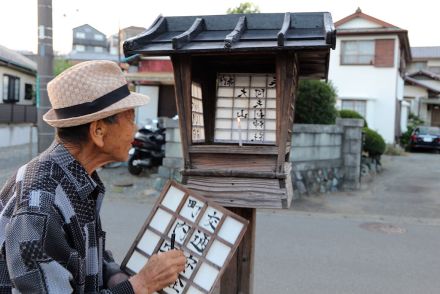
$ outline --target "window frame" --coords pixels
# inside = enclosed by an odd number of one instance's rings
[[[340,105],[341,110],[349,110],[358,112],[361,115],[366,119],[367,113],[367,100],[361,99],[341,99],[341,107]],[[356,105],[357,103],[361,103],[364,104],[364,113],[360,112],[356,109]],[[344,108],[344,102],[349,102],[354,103],[354,107],[352,108]]]
[[[24,86],[25,86],[24,91],[24,95],[25,93],[24,98],[26,100],[33,100],[35,96],[34,91],[34,85],[30,83],[25,83]],[[29,88],[30,85],[30,94],[27,88]],[[30,95],[30,96],[28,95],[29,93]]]
[[[352,65],[369,66],[374,65],[375,59],[375,40],[342,40],[341,43],[340,61],[340,65]],[[367,57],[371,55],[367,54],[358,54],[361,53],[359,46],[359,43],[371,43],[372,49],[373,50],[371,56],[370,60],[367,62],[363,62],[359,60],[362,57],[367,56]],[[357,49],[357,54],[346,54],[346,47],[348,43],[356,43],[357,46],[356,51]],[[346,56],[355,57],[356,57],[356,61],[351,61],[349,62],[345,61]]]
[[[20,77],[8,74],[3,74],[2,82],[3,88],[2,99],[4,103],[15,103],[20,101],[20,88],[21,86]],[[11,88],[11,79],[14,83],[14,84]],[[5,88],[6,82],[7,79],[7,85]]]
[[[86,39],[86,33],[84,32],[78,31],[76,32],[75,33],[75,38],[80,39]]]

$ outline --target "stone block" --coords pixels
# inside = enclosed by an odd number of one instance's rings
[[[172,157],[183,158],[182,147],[180,143],[167,142],[165,146],[165,156],[168,157]]]
[[[163,166],[160,166],[158,170],[158,173],[161,178],[170,179],[172,175],[173,169]]]
[[[344,154],[344,166],[346,167],[350,167],[359,166],[360,164],[360,154],[357,156],[353,154]]]
[[[351,140],[349,141],[350,149],[350,153],[355,154],[359,153],[360,154],[362,152],[361,147],[362,149],[362,145],[360,140]]]
[[[351,139],[360,140],[362,139],[362,129],[360,128],[354,128],[350,127],[345,129],[345,140]]]
[[[315,136],[314,134],[304,133],[294,133],[292,137],[292,146],[295,147],[299,147],[314,146],[315,142]]]
[[[184,165],[183,158],[171,157],[165,157],[163,160],[163,161],[162,165],[166,167],[180,169],[178,168],[183,168]]]
[[[353,119],[341,118],[337,118],[336,121],[336,125],[347,127],[347,126],[354,127],[362,128],[364,125],[364,121],[361,119]]]

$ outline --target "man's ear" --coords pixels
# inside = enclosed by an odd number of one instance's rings
[[[89,130],[89,135],[93,143],[97,146],[101,148],[104,146],[104,137],[107,130],[107,126],[105,124],[102,120],[97,120],[99,121],[95,121],[91,122]]]

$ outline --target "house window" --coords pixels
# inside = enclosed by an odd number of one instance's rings
[[[4,75],[3,78],[3,101],[6,103],[14,103],[19,101],[20,83],[20,79],[17,77],[8,75]]]
[[[83,45],[75,45],[75,50],[78,52],[84,52],[85,50],[85,46]]]
[[[439,74],[440,74],[440,66],[432,66],[428,68],[428,70],[434,73]]]
[[[99,52],[99,53],[103,52],[103,47],[95,46],[94,49],[95,52]]]
[[[34,89],[32,84],[25,83],[25,94],[24,99],[27,100],[32,100],[34,97]]]
[[[75,38],[81,39],[85,39],[86,37],[85,33],[83,32],[76,32],[75,36],[77,37]]]
[[[104,39],[103,35],[99,34],[95,34],[94,37],[95,40],[100,40],[98,41],[104,40]]]
[[[346,110],[350,110],[355,111],[362,115],[365,119],[366,115],[366,101],[364,100],[342,100],[341,109]]]
[[[355,64],[368,65],[373,64],[374,60],[375,48],[375,40],[363,40],[361,41],[341,41],[341,64],[350,65],[357,65]]]

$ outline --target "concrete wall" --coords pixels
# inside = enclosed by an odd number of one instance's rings
[[[292,179],[296,198],[306,195],[346,189],[358,189],[360,185],[360,176],[363,120],[355,119],[338,119],[336,125],[295,125],[293,129],[290,158],[292,165]],[[182,152],[179,128],[177,120],[166,119],[165,124],[166,130],[166,151],[163,164],[159,169],[159,177],[155,185],[159,191],[167,179],[181,180],[180,171],[183,166]]]
[[[7,147],[32,143],[37,143],[37,128],[31,124],[0,124],[0,147]]]

